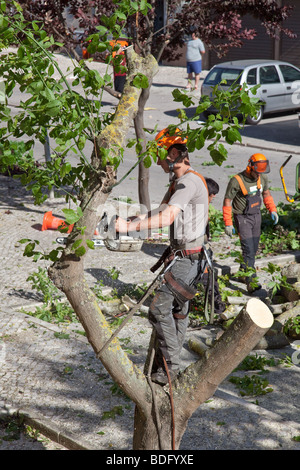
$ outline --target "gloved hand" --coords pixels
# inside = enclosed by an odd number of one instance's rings
[[[273,211],[275,212],[271,212],[271,217],[274,222],[274,226],[275,225],[277,224],[279,220],[279,216],[278,216],[277,212]]]
[[[231,225],[229,226],[225,226],[225,234],[231,238],[232,238],[232,236],[235,232],[235,230],[233,226]]]

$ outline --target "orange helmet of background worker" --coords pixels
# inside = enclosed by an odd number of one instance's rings
[[[269,162],[265,156],[263,154],[259,153],[255,153],[249,158],[248,165],[245,172],[250,173],[252,169],[253,170],[257,173],[269,173],[270,171]]]
[[[179,130],[181,129],[176,128],[174,134],[170,136],[169,129],[165,128],[158,133],[155,138],[158,147],[164,147],[167,151],[172,145],[177,144],[185,145],[187,142],[187,138],[182,136],[182,131]]]
[[[117,56],[115,55],[119,53],[121,47],[122,49],[128,47],[128,42],[126,40],[116,39],[118,40],[114,40],[110,41],[110,46],[114,49],[117,45],[119,48],[120,49],[113,51],[112,55],[113,57]]]

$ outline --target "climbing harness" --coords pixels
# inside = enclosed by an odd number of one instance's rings
[[[206,268],[208,272],[208,280],[205,293],[204,310],[204,314],[207,321],[211,324],[213,323],[214,317],[214,291],[215,273],[213,265],[212,252],[212,250],[209,250],[210,254],[204,245],[203,250],[203,251],[205,255],[207,267]],[[209,289],[211,286],[211,308],[210,315],[209,317],[208,307]]]

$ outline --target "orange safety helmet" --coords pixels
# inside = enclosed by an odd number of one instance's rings
[[[180,144],[185,145],[187,142],[187,138],[182,136],[182,130],[181,132],[179,128],[176,128],[174,135],[170,135],[169,130],[168,128],[165,128],[158,133],[155,138],[158,147],[164,147],[167,151],[172,145],[176,144]]]
[[[114,49],[117,45],[120,48],[124,48],[128,47],[128,42],[125,40],[115,39],[117,40],[114,40],[110,41],[110,46]],[[112,56],[115,57],[117,53],[117,51],[113,51]]]
[[[246,169],[246,170],[249,174],[251,170],[253,170],[257,173],[269,173],[270,171],[269,162],[265,156],[263,154],[259,153],[254,153],[250,158],[248,162],[248,165]]]

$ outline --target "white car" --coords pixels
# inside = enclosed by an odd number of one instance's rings
[[[209,72],[202,85],[201,94],[212,97],[212,88],[223,80],[226,80],[227,84],[221,86],[224,91],[234,84],[242,84],[246,83],[249,88],[260,83],[260,85],[255,96],[264,103],[255,117],[248,117],[246,121],[250,124],[258,124],[262,118],[264,114],[292,110],[300,110],[300,70],[292,64],[286,62],[273,60],[259,60],[251,59],[249,60],[229,61],[215,65]],[[214,112],[214,109],[209,108],[208,112]]]

